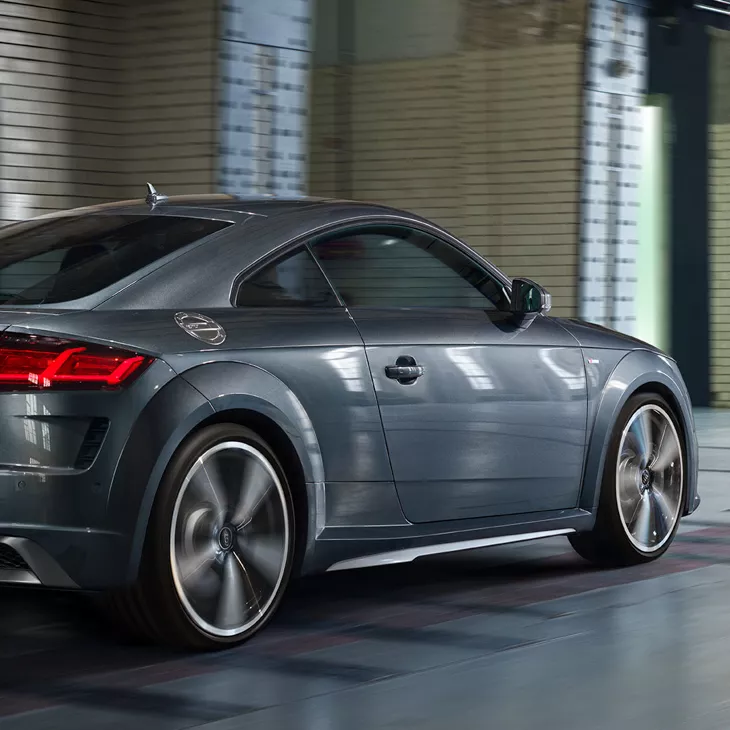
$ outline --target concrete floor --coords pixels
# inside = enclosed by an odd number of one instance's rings
[[[596,572],[575,556],[563,539],[523,546],[486,550],[376,570],[329,575],[300,582],[267,632],[241,649],[211,656],[184,656],[156,649],[124,646],[83,602],[73,597],[0,589],[0,730],[142,728],[228,730],[373,730],[381,728],[484,730],[551,728],[647,728],[707,730],[730,726],[730,413],[699,412],[697,418],[702,450],[702,508],[684,523],[672,550],[656,564],[620,571]]]

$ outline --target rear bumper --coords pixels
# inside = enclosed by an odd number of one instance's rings
[[[52,557],[36,543],[25,537],[0,537],[0,583],[31,585],[41,585],[49,587],[73,589],[79,587]]]
[[[52,527],[22,528],[0,525],[0,584],[38,585],[48,588],[98,590],[125,584],[129,551],[129,539],[119,535],[113,535],[90,531],[61,530]]]
[[[66,589],[99,590],[128,583],[131,548],[142,501],[150,475],[146,464],[160,455],[166,434],[146,417],[150,406],[169,383],[179,381],[168,366],[159,360],[125,392],[92,393],[82,392],[22,394],[0,393],[0,582]],[[145,436],[130,443],[132,434],[141,430]],[[169,402],[165,401],[162,408],[170,413]],[[179,385],[174,394],[182,400]]]

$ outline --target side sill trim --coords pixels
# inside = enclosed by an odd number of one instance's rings
[[[534,540],[557,536],[564,536],[576,531],[572,528],[508,535],[430,545],[426,545],[370,555],[337,562],[328,568],[326,572],[330,572],[411,562],[420,557],[474,549]]]

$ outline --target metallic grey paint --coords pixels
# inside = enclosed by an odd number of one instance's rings
[[[541,315],[519,318],[501,312],[354,308],[250,310],[234,308],[231,303],[242,275],[320,233],[353,223],[396,222],[434,232],[476,260],[509,289],[510,280],[447,233],[420,218],[384,207],[337,201],[240,200],[217,196],[160,202],[151,214],[225,219],[237,224],[162,260],[98,294],[60,307],[0,307],[0,328],[124,346],[158,358],[130,387],[120,392],[0,393],[0,539],[18,541],[36,577],[46,586],[104,589],[135,580],[156,490],[172,456],[188,435],[210,421],[254,419],[288,443],[304,482],[296,485],[306,509],[297,528],[304,533],[301,572],[323,571],[337,563],[380,553],[476,540],[497,540],[518,534],[591,529],[604,461],[614,422],[624,403],[638,388],[660,388],[678,413],[685,440],[688,481],[686,514],[697,507],[697,448],[689,396],[675,362],[648,345],[596,326]],[[209,317],[226,332],[225,342],[214,346],[191,336],[174,321],[180,311]],[[108,428],[91,465],[75,469],[76,455],[93,419],[108,419]],[[402,355],[412,356],[425,371],[411,386],[386,378],[384,369]],[[142,201],[93,208],[93,213],[147,210]]]

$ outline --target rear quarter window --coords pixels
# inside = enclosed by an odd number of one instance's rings
[[[95,293],[163,258],[231,225],[231,222],[187,217],[140,215],[88,215],[66,216],[12,226],[0,233],[0,304],[13,305],[53,304],[75,300]]]

